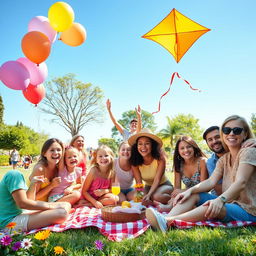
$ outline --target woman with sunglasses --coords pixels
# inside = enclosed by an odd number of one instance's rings
[[[165,232],[171,224],[173,220],[177,219],[187,221],[199,221],[216,219],[224,222],[235,221],[249,221],[256,222],[256,148],[242,148],[242,143],[248,139],[253,138],[253,134],[248,124],[245,119],[236,115],[227,118],[223,123],[221,127],[220,134],[223,145],[227,153],[219,159],[213,174],[208,179],[189,189],[182,193],[178,194],[174,201],[174,206],[168,215],[164,216],[151,208],[146,210],[146,216],[152,226]],[[218,196],[208,193],[218,182],[223,177],[222,190],[222,194]]]

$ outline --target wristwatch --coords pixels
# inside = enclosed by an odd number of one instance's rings
[[[223,196],[219,196],[220,199],[223,203],[224,205],[227,201],[227,198]]]

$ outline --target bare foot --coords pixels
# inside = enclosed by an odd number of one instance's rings
[[[157,208],[158,212],[162,213],[163,212],[170,212],[170,211],[172,208],[172,206],[168,204],[165,204],[167,205],[161,203],[157,201],[154,201],[154,206]]]

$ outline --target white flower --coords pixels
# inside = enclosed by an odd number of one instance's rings
[[[21,247],[25,249],[29,249],[32,245],[31,239],[24,238],[26,239],[23,239],[21,243]]]

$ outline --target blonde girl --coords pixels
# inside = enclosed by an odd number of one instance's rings
[[[131,148],[128,143],[129,142],[122,142],[119,147],[118,155],[119,155],[117,159],[115,159],[114,164],[114,168],[116,177],[116,181],[118,181],[120,185],[121,191],[122,192],[118,195],[119,197],[119,202],[121,202],[127,200],[129,201],[133,199],[135,191],[133,187],[132,187],[134,179],[134,178],[131,165],[129,161],[129,160],[131,156]]]
[[[106,205],[112,205],[117,203],[119,199],[118,197],[111,193],[111,186],[115,179],[115,177],[113,169],[114,155],[112,151],[108,146],[102,145],[95,152],[92,161],[91,160],[92,167],[85,180],[83,185],[82,192],[82,196],[85,198],[79,201],[79,206],[83,205],[96,207],[97,208],[101,208]]]
[[[85,149],[84,136],[78,134],[78,135],[73,136],[70,142],[70,146],[74,147],[78,150],[79,154],[79,160],[78,167],[82,168],[82,174],[85,178],[86,174],[86,153]]]
[[[61,179],[61,181],[59,185],[53,189],[51,191],[49,195],[48,200],[50,202],[68,202],[72,205],[77,202],[80,198],[81,194],[78,189],[82,188],[81,187],[81,183],[82,169],[78,167],[77,166],[79,162],[79,152],[76,148],[68,146],[65,150],[64,157],[64,161],[60,162],[58,175]]]

